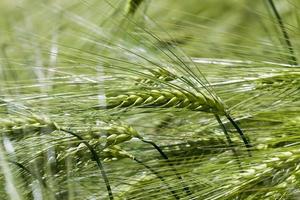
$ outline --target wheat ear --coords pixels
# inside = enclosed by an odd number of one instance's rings
[[[245,136],[243,132],[237,124],[227,112],[223,104],[207,96],[203,95],[195,95],[191,93],[183,91],[175,90],[153,90],[142,92],[134,92],[128,93],[124,95],[120,95],[115,97],[108,98],[106,107],[105,108],[109,109],[116,108],[131,108],[135,107],[144,108],[177,108],[186,109],[194,111],[200,111],[222,116],[226,116],[227,118],[237,131],[244,143],[250,155],[251,155],[249,148],[251,147],[250,143]],[[95,109],[104,109],[103,106],[94,106]],[[226,137],[229,135],[225,133]]]
[[[286,188],[293,182],[295,183],[295,181],[299,173],[299,150],[294,151],[277,152],[273,155],[269,155],[266,159],[262,161],[262,163],[254,165],[249,165],[251,167],[238,174],[238,176],[231,180],[230,179],[229,184],[222,188],[231,188],[226,191],[226,196],[222,194],[223,195],[213,199],[235,199],[236,195],[240,195],[247,190],[251,190],[255,191],[256,187],[262,187],[261,183],[266,182],[267,184],[267,180],[274,178],[274,174],[276,174],[280,172],[286,176],[288,175],[288,178],[282,179],[281,178],[281,182],[277,182],[276,184],[268,185],[270,188],[280,185]],[[267,186],[266,185],[263,194],[265,198],[260,198],[256,197],[255,199],[269,199],[265,197],[269,195]],[[271,199],[277,199],[276,197]]]
[[[46,134],[50,133],[54,131],[58,128],[56,123],[52,122],[46,118],[44,118],[40,116],[35,115],[31,115],[31,116],[26,118],[10,117],[6,119],[1,119],[0,122],[0,131],[4,133],[13,135],[17,137],[22,137],[28,133],[32,134],[33,133],[42,133]]]
[[[225,115],[225,110],[222,104],[219,103],[209,97],[201,95],[195,95],[191,93],[177,90],[167,90],[153,90],[141,92],[133,92],[122,95],[117,96],[108,98],[106,107],[100,106],[94,106],[95,109],[102,109],[106,108],[110,109],[115,108],[129,108],[133,107],[148,108],[180,108],[195,111],[200,111],[210,113],[216,113],[221,115]]]
[[[83,138],[77,134],[69,130],[64,129],[59,127],[56,123],[49,120],[49,119],[45,118],[35,115],[31,115],[31,116],[25,119],[19,119],[17,118],[9,120],[3,120],[1,124],[1,127],[2,131],[10,133],[16,133],[20,134],[25,132],[28,133],[33,132],[31,131],[42,133],[50,133],[56,130],[65,132],[79,139],[83,144],[87,146],[92,155],[92,159],[96,161],[97,165],[100,170],[102,176],[106,185],[106,186],[110,200],[114,200],[111,188],[106,173],[102,164],[99,157],[93,147]]]
[[[106,133],[108,136],[106,140],[106,144],[102,151],[104,151],[109,147],[128,141],[134,137],[139,139],[140,140],[145,143],[151,144],[160,154],[168,163],[171,168],[175,174],[182,184],[183,184],[183,180],[182,176],[180,176],[175,168],[172,163],[169,162],[169,160],[168,156],[164,153],[160,147],[153,142],[148,140],[146,140],[141,136],[139,135],[137,131],[130,126],[124,125],[119,126],[113,125],[115,126],[109,126],[103,130],[106,130]],[[190,188],[189,190],[188,186],[184,186],[184,191],[189,195],[191,195]]]
[[[147,78],[140,78],[136,79],[136,85],[140,85],[155,86],[159,86],[159,83],[153,80],[154,79],[156,79],[160,81],[165,81],[167,82],[175,80],[177,77],[173,74],[167,70],[166,70],[162,68],[157,70],[148,69],[148,71],[154,76],[150,78],[152,79]]]

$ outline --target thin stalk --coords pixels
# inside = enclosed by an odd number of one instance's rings
[[[226,128],[222,122],[220,118],[216,113],[215,116],[215,117],[217,120],[225,135],[230,147],[234,146],[233,145],[233,143]]]
[[[92,155],[92,158],[95,162],[96,160],[97,165],[100,170],[101,174],[103,178],[107,189],[108,195],[110,200],[112,200],[114,199],[113,195],[109,181],[109,180],[107,176],[103,166],[100,160],[100,158],[94,148],[80,136],[73,132],[65,129],[59,129],[62,131],[70,134],[78,138],[84,144],[85,144],[87,148],[88,148]]]
[[[270,5],[273,12],[274,13],[280,28],[284,38],[284,40],[286,44],[290,54],[290,60],[291,58],[290,64],[294,65],[298,65],[297,58],[295,56],[294,50],[289,36],[284,25],[282,18],[279,13],[273,1],[274,0],[268,0],[268,2]]]
[[[42,184],[44,188],[48,188],[48,187],[45,181],[39,177],[37,176],[25,166],[22,164],[18,162],[10,160],[7,161],[15,165],[29,174],[41,183],[41,186]]]
[[[149,166],[145,164],[141,161],[136,158],[134,158],[132,159],[146,168],[150,171],[162,181],[168,188],[170,192],[171,192],[175,199],[179,200],[180,199],[176,192],[167,184],[163,176],[159,175],[159,173],[154,170]]]
[[[142,139],[140,140],[146,143],[151,144],[160,154],[167,162],[168,164],[171,168],[177,177],[183,185],[184,186],[184,190],[187,194],[188,196],[192,195],[192,194],[188,186],[185,185],[183,181],[183,177],[180,175],[178,173],[176,169],[172,163],[168,161],[170,160],[169,159],[168,157],[162,150],[159,146],[154,143],[154,142]]]
[[[230,115],[226,114],[226,116],[227,118],[237,131],[238,132],[246,147],[248,152],[249,157],[253,156],[251,154],[250,148],[252,147],[252,146],[246,137],[243,132],[238,125],[233,119]]]
[[[234,148],[234,143],[232,141],[226,128],[219,116],[216,114],[215,113],[215,117],[217,120],[225,135],[230,148],[231,148],[231,149],[233,153],[240,168],[242,168],[241,165],[241,163],[238,157],[238,155],[235,149]]]

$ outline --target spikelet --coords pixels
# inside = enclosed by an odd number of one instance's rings
[[[136,138],[142,138],[134,128],[130,126],[124,124],[120,124],[112,123],[111,124],[107,124],[104,126],[99,127],[95,127],[89,130],[89,133],[92,139],[91,141],[95,141],[99,139],[102,139],[105,144],[105,147],[107,147],[119,144],[130,140],[135,137]],[[103,136],[107,136],[104,139]]]
[[[112,146],[103,150],[102,154],[101,152],[101,156],[106,162],[108,161],[117,160],[121,159],[126,158],[134,159],[134,156],[123,150],[119,147],[119,146],[116,145]]]
[[[156,71],[154,70],[148,69],[153,76],[153,79],[167,82],[175,80],[177,77],[167,70],[163,69],[160,69]],[[157,86],[157,82],[154,81],[150,79],[146,78],[140,78],[136,79],[137,84],[135,85],[142,85]]]

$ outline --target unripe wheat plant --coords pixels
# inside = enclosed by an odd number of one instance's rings
[[[0,0],[0,200],[32,200],[150,200],[154,199],[209,200],[295,200],[300,198],[300,0],[160,0]]]

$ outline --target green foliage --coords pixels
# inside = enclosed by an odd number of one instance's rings
[[[194,0],[182,1],[174,0],[156,1],[146,0],[36,1],[32,0],[16,1],[2,0],[0,4],[0,189],[0,199],[45,199],[49,200],[64,199],[204,199],[210,200],[229,199],[300,199],[300,193],[300,141],[300,72],[299,68],[300,36],[300,3],[296,0],[283,1],[275,0],[254,1],[238,0]]]

